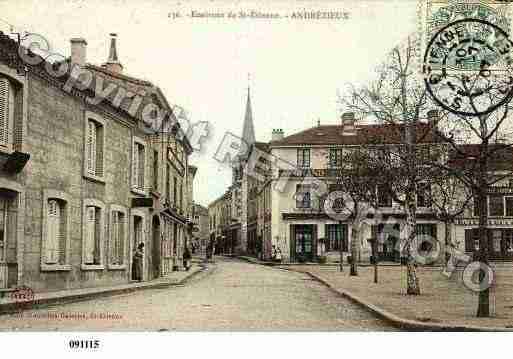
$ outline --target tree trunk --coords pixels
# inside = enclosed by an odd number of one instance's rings
[[[449,268],[449,261],[451,260],[454,248],[451,237],[451,229],[453,229],[449,227],[449,220],[445,219],[447,220],[444,220],[445,240],[445,252],[444,250],[446,268]],[[451,250],[450,255],[447,254],[449,254],[448,250]]]
[[[487,190],[486,182],[484,178],[484,173],[480,172],[480,183],[478,191],[479,211],[479,251],[476,259],[482,263],[488,265],[488,249],[487,226],[488,213],[487,212],[487,200],[486,196]],[[489,288],[487,288],[479,292],[478,300],[477,317],[489,317],[490,313],[489,306]],[[480,284],[484,279],[485,275],[484,271],[480,271],[479,278]]]
[[[420,295],[420,285],[418,277],[416,271],[415,259],[412,253],[412,247],[417,245],[415,241],[416,233],[416,218],[414,204],[412,204],[413,198],[411,198],[411,195],[407,194],[407,216],[406,220],[407,232],[407,240],[405,248],[406,255],[407,261],[406,265],[407,267],[407,295]]]
[[[343,269],[343,247],[342,243],[343,233],[340,233],[340,237],[341,241],[339,246],[340,250],[340,258],[339,269],[342,273]],[[339,227],[342,232],[342,221],[339,221]],[[325,234],[325,237],[327,237],[327,234]]]
[[[352,259],[350,269],[350,275],[353,276],[357,276],[358,274],[358,266],[357,259],[359,252],[359,235],[360,231],[359,224],[354,223],[351,227],[351,255]]]

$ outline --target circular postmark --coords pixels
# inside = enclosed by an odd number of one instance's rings
[[[484,20],[476,19],[464,19],[450,23],[439,30],[430,40],[425,51],[422,69],[427,90],[437,104],[450,112],[465,116],[476,116],[485,115],[508,103],[513,95],[513,45],[506,32],[497,26]]]
[[[34,298],[35,298],[33,290],[27,286],[21,286],[12,291],[10,295],[11,300],[13,300],[16,307],[21,310],[29,308],[34,304]]]

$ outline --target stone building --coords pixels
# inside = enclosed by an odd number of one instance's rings
[[[205,253],[206,247],[208,243],[209,237],[209,216],[208,209],[200,204],[194,203],[193,206],[193,220],[194,226],[192,236],[192,240],[195,245],[197,249],[197,253]]]
[[[216,254],[230,254],[233,250],[233,244],[230,239],[231,209],[232,200],[230,191],[227,191],[208,206],[208,210],[210,226],[210,239],[211,243],[215,243],[215,248]]]
[[[132,254],[138,243],[145,243],[143,279],[148,280],[167,274],[174,268],[179,268],[187,223],[183,197],[187,196],[187,161],[192,149],[186,137],[182,135],[169,105],[159,88],[149,82],[125,75],[117,54],[116,35],[112,34],[108,59],[102,66],[86,62],[87,42],[83,39],[71,39],[71,57],[63,62],[51,63],[19,46],[17,42],[4,34],[0,34],[0,230],[0,289],[26,285],[37,291],[46,291],[119,284],[131,282]],[[160,111],[167,114],[163,121],[171,131],[150,136],[144,114],[150,113],[156,118]],[[28,63],[20,54],[32,60]]]

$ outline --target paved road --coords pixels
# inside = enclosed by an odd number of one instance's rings
[[[183,286],[149,290],[29,311],[25,311],[22,318],[14,315],[0,316],[0,330],[57,330],[61,331],[90,330],[149,330],[153,331],[164,330],[335,330],[394,330],[388,325],[349,301],[336,295],[321,284],[303,274],[260,266],[232,259],[217,258],[215,267],[194,277]],[[110,316],[97,319],[92,319],[92,314]]]

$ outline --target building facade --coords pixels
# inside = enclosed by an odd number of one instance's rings
[[[125,75],[117,56],[116,38],[113,33],[107,62],[101,66],[86,63],[87,42],[83,39],[71,39],[71,58],[59,64],[49,64],[35,54],[27,53],[39,60],[30,65],[20,59],[18,42],[0,33],[0,163],[0,205],[2,209],[0,236],[0,290],[25,285],[37,291],[48,291],[129,283],[132,279],[133,252],[140,243],[144,243],[143,280],[149,280],[169,273],[173,267],[179,268],[187,219],[179,196],[187,196],[186,186],[177,185],[187,179],[187,157],[192,151],[186,137],[180,135],[180,129],[162,92],[151,83]],[[148,135],[143,122],[143,110],[149,106],[166,110],[170,114],[166,121],[173,121],[173,133]],[[100,96],[94,90],[101,87],[114,89]],[[172,201],[165,201],[174,190]],[[67,71],[56,72],[56,66]],[[179,178],[176,183],[166,178]],[[165,191],[170,185],[173,190]]]
[[[193,220],[194,226],[192,236],[192,240],[194,244],[196,254],[204,254],[208,243],[210,233],[209,230],[209,216],[208,209],[200,204],[194,203],[193,206]]]

